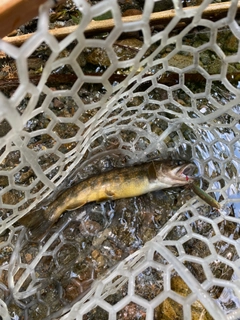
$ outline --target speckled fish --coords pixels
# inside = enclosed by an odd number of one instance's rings
[[[157,190],[174,187],[187,185],[193,182],[193,178],[191,176],[196,168],[195,165],[188,163],[182,164],[172,161],[154,161],[147,163],[131,167],[117,168],[99,175],[93,176],[83,181],[68,189],[61,194],[47,207],[31,211],[18,222],[29,228],[33,238],[40,238],[59,218],[62,213],[67,210],[72,210],[81,207],[87,203],[95,201],[99,202],[107,200],[113,200],[138,196]]]

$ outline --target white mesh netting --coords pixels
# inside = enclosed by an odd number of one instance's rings
[[[238,1],[231,1],[220,14],[215,3],[216,14],[203,16],[212,1],[203,1],[199,7],[183,8],[182,2],[174,1],[175,14],[171,19],[151,25],[152,13],[160,10],[160,1],[132,1],[143,14],[133,21],[122,20],[122,11],[125,1],[105,0],[93,3],[82,0],[74,0],[80,25],[61,41],[49,32],[49,15],[52,2],[48,2],[40,8],[36,32],[18,48],[1,39],[0,150],[0,232],[0,314],[3,319],[177,319],[240,319],[240,242],[239,238],[240,111],[239,70],[240,52],[239,48],[240,30],[237,13]],[[59,191],[88,176],[111,168],[145,162],[155,158],[190,160],[198,166],[202,187],[222,204],[219,212],[206,204],[189,190],[180,188],[146,195],[137,198],[89,204],[77,210],[65,213],[42,241],[34,241],[17,221],[39,203],[43,206],[54,198]],[[88,33],[92,19],[103,19],[105,13],[115,21],[112,30]]]

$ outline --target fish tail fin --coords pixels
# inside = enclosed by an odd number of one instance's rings
[[[45,210],[42,208],[38,210],[31,211],[19,220],[18,223],[25,226],[28,230],[28,234],[30,239],[33,240],[39,240],[43,237],[56,221],[56,220],[51,219],[51,215],[49,214],[49,210]]]

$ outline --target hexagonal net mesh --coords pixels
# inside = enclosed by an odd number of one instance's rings
[[[0,316],[5,319],[131,319],[240,319],[239,199],[240,149],[239,136],[240,124],[239,87],[238,83],[240,54],[239,50],[240,30],[237,17],[238,1],[210,5],[211,1],[203,1],[200,6],[183,8],[182,2],[174,1],[174,15],[163,15],[158,19],[160,1],[135,1],[142,13],[131,19],[121,18],[126,1],[104,0],[91,4],[84,0],[74,0],[74,19],[78,24],[72,32],[62,39],[49,32],[49,14],[52,3],[48,2],[40,7],[36,31],[19,48],[1,39],[0,44],[1,55],[0,134],[0,202],[1,212],[0,231]],[[112,168],[146,162],[157,158],[193,161],[199,169],[201,187],[221,204],[221,210],[215,210],[186,188],[157,192],[134,198],[88,204],[71,212],[65,212],[54,226],[38,241],[32,239],[27,229],[17,221],[31,210],[36,213],[55,199],[58,192],[87,177]],[[92,19],[113,22],[113,26],[106,30],[92,29]],[[113,20],[104,20],[108,16]]]

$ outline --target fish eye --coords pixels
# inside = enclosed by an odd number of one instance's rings
[[[178,165],[176,166],[180,166],[184,164],[185,163],[181,160],[177,160],[172,164]]]

